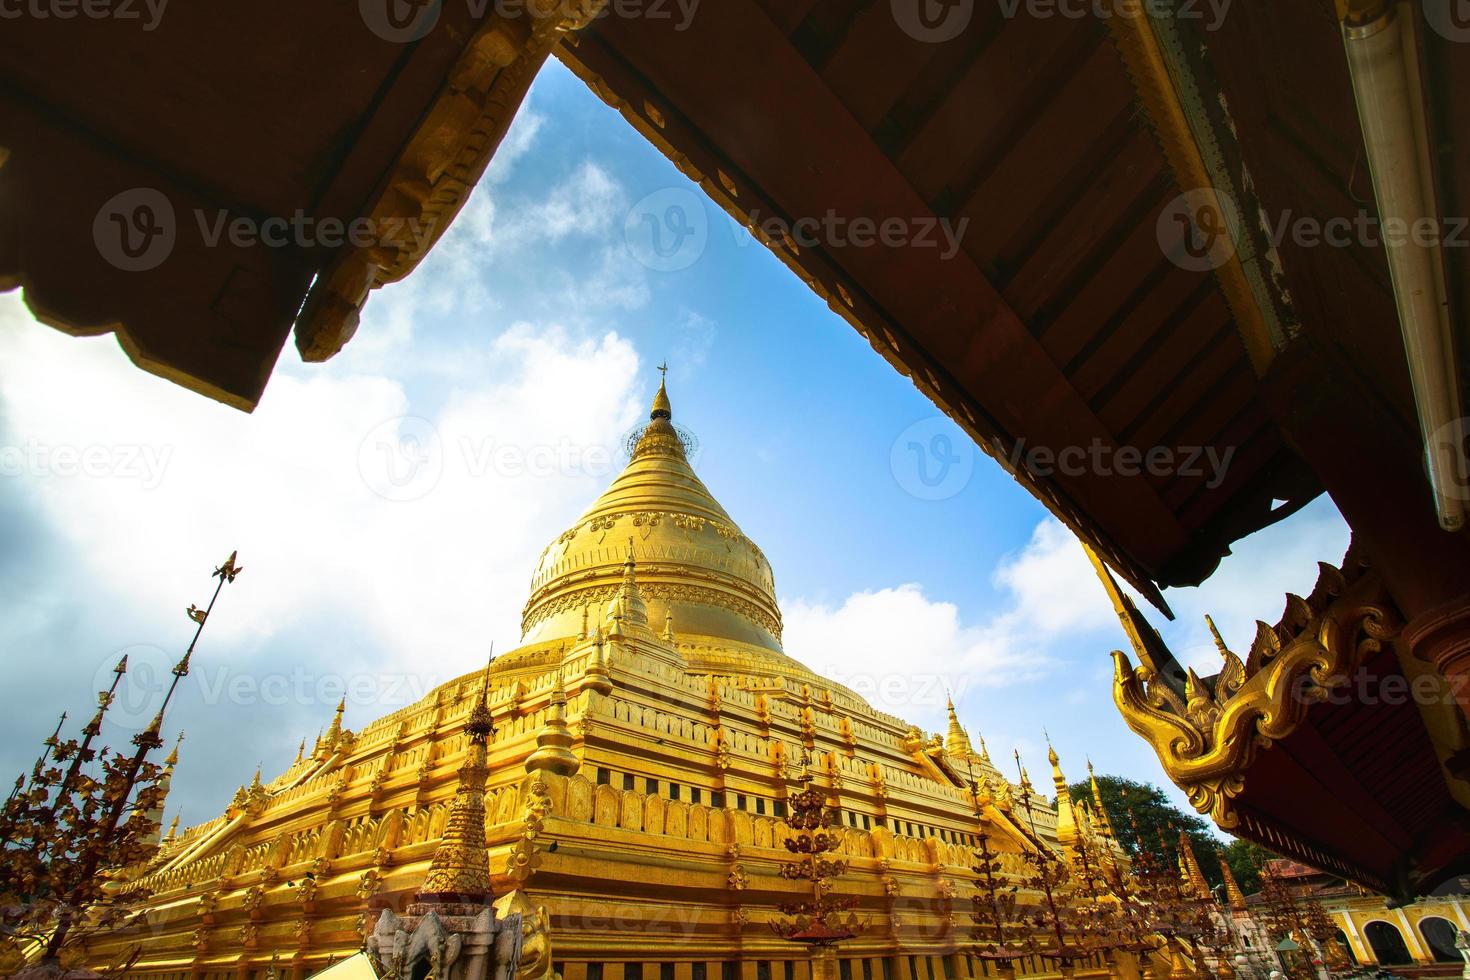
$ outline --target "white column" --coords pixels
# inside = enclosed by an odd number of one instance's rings
[[[1371,948],[1359,931],[1348,910],[1343,910],[1338,913],[1341,917],[1344,931],[1349,938],[1349,942],[1360,964],[1367,964],[1376,962],[1376,956]]]
[[[1411,926],[1402,908],[1394,910],[1403,930],[1406,934],[1406,941],[1411,953],[1418,962],[1434,962],[1434,957],[1425,947],[1416,929]]]
[[[1459,920],[1461,931],[1470,932],[1470,921],[1467,921],[1467,917],[1462,904],[1458,898],[1452,898],[1447,901],[1453,909],[1456,917]]]

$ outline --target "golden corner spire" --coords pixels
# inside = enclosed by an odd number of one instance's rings
[[[181,730],[178,735],[175,743],[169,754],[164,761],[165,767],[171,768],[177,766],[179,759],[179,747],[184,739],[184,734]]]
[[[637,584],[636,565],[633,540],[630,536],[628,540],[627,555],[623,568],[622,582],[617,593],[609,605],[607,618],[613,627],[612,635],[621,635],[628,631],[646,630],[649,624],[646,605]]]
[[[336,706],[333,719],[321,741],[321,748],[329,756],[335,749],[343,731],[342,721],[345,710],[345,695]]]
[[[1063,843],[1071,843],[1078,838],[1078,825],[1066,779],[1059,765],[1059,757],[1050,741],[1049,734],[1045,734],[1048,747],[1048,757],[1052,770],[1052,776],[1056,794],[1057,834],[1059,841]]]
[[[968,736],[958,719],[952,695],[948,695],[947,700],[948,724],[945,747],[950,754],[966,758],[974,753]]]
[[[1107,810],[1103,803],[1101,790],[1096,778],[1093,766],[1089,758],[1087,762],[1087,767],[1091,792],[1096,813],[1096,821],[1102,833],[1109,838],[1114,838],[1114,831]]]
[[[1179,841],[1182,869],[1187,886],[1194,891],[1197,897],[1207,899],[1211,897],[1211,893],[1199,865],[1187,831],[1181,828]]]
[[[472,904],[488,902],[492,895],[488,851],[485,835],[485,785],[488,777],[487,742],[495,730],[488,704],[488,690],[493,648],[479,695],[465,726],[468,742],[466,757],[458,772],[458,784],[442,836],[418,896],[419,901],[458,902]]]
[[[526,760],[524,765],[527,772],[548,771],[564,776],[572,776],[580,767],[580,760],[571,749],[575,739],[567,725],[565,708],[567,700],[561,669],[557,669],[546,720],[536,739],[537,747]]]
[[[1217,856],[1221,867],[1226,898],[1230,909],[1237,912],[1245,912],[1248,908],[1246,900],[1236,880],[1223,852],[1217,850]]]

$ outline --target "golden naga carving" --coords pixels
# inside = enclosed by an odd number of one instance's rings
[[[1122,651],[1114,651],[1114,701],[1128,726],[1152,745],[1171,780],[1186,792],[1192,804],[1227,831],[1240,824],[1233,800],[1243,789],[1246,773],[1259,751],[1295,732],[1312,706],[1349,681],[1351,674],[1399,634],[1403,621],[1373,569],[1350,548],[1342,569],[1321,562],[1318,582],[1308,598],[1288,594],[1283,618],[1273,627],[1260,622],[1249,654],[1243,661],[1226,647],[1211,621],[1209,627],[1224,660],[1221,673],[1203,679],[1192,668],[1184,670],[1096,557],[1090,554],[1140,661],[1137,667]]]

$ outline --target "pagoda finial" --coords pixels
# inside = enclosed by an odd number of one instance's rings
[[[491,671],[494,661],[494,646],[492,641],[476,704],[472,709],[465,729],[472,742],[478,738],[483,745],[495,731],[491,714],[488,705],[488,696]]]
[[[1048,747],[1048,758],[1052,768],[1052,776],[1056,794],[1057,832],[1058,839],[1063,843],[1070,843],[1078,838],[1078,825],[1067,781],[1059,765],[1059,757],[1051,743],[1048,733],[1044,732]]]
[[[598,625],[595,631],[593,652],[588,666],[585,672],[584,686],[603,695],[611,693],[613,686],[607,667],[602,627]]]
[[[627,554],[623,569],[623,578],[618,592],[610,602],[608,610],[608,619],[613,625],[612,635],[620,635],[626,631],[634,631],[648,628],[647,608],[638,586],[634,553],[634,541],[631,535],[628,539]]]
[[[654,397],[650,413],[650,420],[671,419],[672,415],[671,405],[666,388],[666,382],[667,364],[658,366],[662,375],[659,388]]]
[[[526,772],[549,771],[568,777],[575,774],[580,767],[580,760],[570,748],[575,740],[566,722],[566,696],[561,669],[557,669],[546,720],[536,739],[537,747],[525,761]]]
[[[335,749],[343,731],[342,721],[345,710],[345,696],[343,696],[336,707],[334,716],[323,738],[322,749],[330,754]]]
[[[1208,885],[1202,873],[1192,846],[1187,830],[1181,829],[1179,833],[1179,845],[1184,874],[1187,885],[1195,894],[1197,898],[1208,899],[1211,895]]]
[[[299,765],[304,761],[305,751],[305,737],[300,742],[296,756],[293,765]]]
[[[664,640],[672,645],[675,641],[674,626],[674,620],[672,607],[666,613],[663,635]]]
[[[1096,778],[1092,764],[1089,757],[1087,764],[1091,792],[1096,813],[1097,823],[1104,836],[1112,838],[1114,833],[1107,810],[1103,803],[1100,787]]]
[[[185,736],[184,732],[181,730],[178,735],[175,743],[169,754],[164,761],[165,767],[172,768],[176,766],[179,760],[179,748]]]
[[[946,751],[952,755],[963,757],[968,757],[974,752],[968,736],[958,719],[952,695],[947,695],[948,729],[945,742]]]
[[[485,837],[485,784],[489,773],[487,743],[494,730],[488,699],[490,668],[494,658],[492,646],[478,697],[465,726],[468,742],[466,757],[458,772],[458,784],[441,839],[418,895],[419,901],[475,904],[488,903],[492,895],[488,850]]]
[[[1248,908],[1245,897],[1236,880],[1223,852],[1217,850],[1217,856],[1221,867],[1225,892],[1228,904],[1232,911],[1245,912]]]
[[[175,814],[172,820],[166,835],[165,841],[172,841],[176,839],[180,820],[179,814]]]

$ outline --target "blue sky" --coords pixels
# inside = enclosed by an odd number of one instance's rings
[[[545,544],[569,525],[615,474],[621,438],[643,415],[665,358],[676,418],[701,438],[697,467],[708,486],[771,560],[786,619],[786,651],[929,730],[943,730],[944,688],[953,688],[967,725],[1001,755],[1019,746],[1035,776],[1045,771],[1043,726],[1075,778],[1089,753],[1100,770],[1162,782],[1153,754],[1124,728],[1111,703],[1109,650],[1127,645],[1075,541],[840,319],[560,65],[548,64],[489,173],[450,232],[409,280],[374,294],[355,340],[329,364],[302,365],[289,345],[259,409],[247,417],[132,369],[112,338],[75,340],[35,324],[14,293],[0,299],[0,636],[11,670],[0,731],[0,772],[24,769],[61,708],[79,719],[119,653],[130,652],[138,674],[107,735],[116,745],[152,713],[158,679],[193,631],[183,608],[208,599],[210,569],[236,547],[246,571],[224,596],[168,722],[189,732],[170,808],[190,823],[212,818],[258,763],[277,773],[347,694],[347,725],[355,728],[480,663],[490,643],[513,648],[531,569]],[[1236,649],[1247,646],[1257,617],[1275,621],[1287,590],[1310,591],[1318,560],[1340,560],[1348,532],[1326,499],[1245,543],[1204,589],[1169,592],[1180,619],[1164,633],[1184,659],[1208,665],[1214,655],[1200,616],[1210,610]],[[659,214],[681,201],[704,247],[664,270],[639,237],[643,213]],[[945,482],[929,489],[917,467],[937,465],[936,454],[952,458]]]

